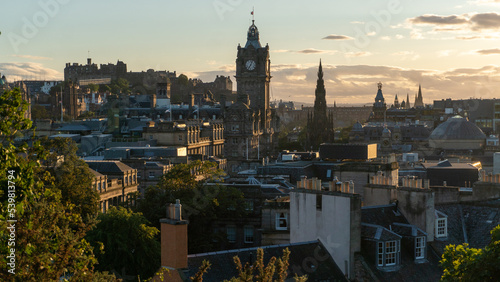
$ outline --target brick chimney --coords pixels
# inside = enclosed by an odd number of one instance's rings
[[[160,220],[161,226],[161,266],[173,269],[178,269],[187,268],[187,254],[188,256],[187,232],[188,220],[182,220],[182,216],[181,212],[182,206],[179,199],[177,199],[175,204],[170,204],[167,208],[167,214],[168,218],[162,219]]]

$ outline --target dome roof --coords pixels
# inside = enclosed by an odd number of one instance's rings
[[[357,131],[361,130],[362,132],[363,128],[363,125],[358,121],[353,125],[352,130],[357,130]]]
[[[385,127],[382,132],[382,136],[389,136],[390,138],[391,134],[391,131],[386,127]]]
[[[433,131],[429,137],[429,140],[484,140],[486,137],[482,130],[473,123],[464,118],[460,116],[454,116],[438,126]]]

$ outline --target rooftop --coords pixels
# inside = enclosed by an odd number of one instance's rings
[[[285,248],[290,249],[289,266],[289,278],[293,277],[296,272],[299,275],[308,274],[308,281],[332,281],[331,278],[335,281],[347,281],[345,277],[319,240],[300,243],[259,247],[264,250],[264,263],[267,264],[271,257],[281,257]],[[241,249],[190,255],[188,257],[188,264],[187,277],[193,276],[201,265],[203,260],[207,260],[213,265],[203,277],[205,281],[222,281],[238,275],[233,258],[238,255],[243,265],[248,262],[252,263],[256,258],[257,248],[248,248],[246,249]],[[316,257],[326,258],[322,261],[314,260],[318,263],[312,263],[312,260],[306,259]]]

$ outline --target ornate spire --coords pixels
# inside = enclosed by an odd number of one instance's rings
[[[247,41],[245,47],[246,48],[250,47],[248,46],[253,46],[255,49],[262,48],[259,39],[259,32],[257,27],[255,26],[254,21],[255,20],[252,20],[252,24],[249,28],[247,34]]]
[[[318,76],[316,89],[315,94],[315,107],[316,109],[316,104],[319,103],[325,107],[325,112],[326,110],[326,100],[325,95],[326,97],[326,91],[324,85],[323,75],[321,59],[320,58],[320,62],[318,72]]]
[[[385,100],[383,95],[382,92],[382,83],[380,82],[376,85],[378,86],[378,90],[376,95],[375,100],[376,103],[380,103],[383,104]]]
[[[416,97],[416,101],[414,106],[417,107],[424,107],[423,98],[421,90],[421,86],[419,83],[419,87],[418,94]]]

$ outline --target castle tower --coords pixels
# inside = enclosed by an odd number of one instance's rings
[[[314,148],[312,149],[317,149],[321,143],[329,143],[334,141],[333,118],[332,114],[327,115],[326,92],[324,84],[322,67],[321,60],[320,62],[318,72],[317,86],[315,92],[315,98],[314,109],[312,115],[308,119],[308,146]]]

